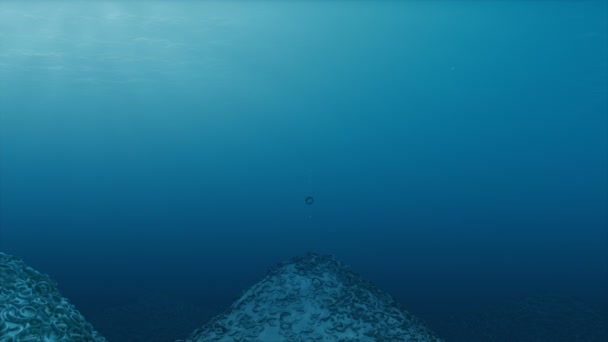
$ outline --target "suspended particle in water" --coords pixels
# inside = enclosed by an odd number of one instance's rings
[[[308,205],[312,205],[314,202],[314,198],[311,196],[307,196],[305,199],[305,203]]]

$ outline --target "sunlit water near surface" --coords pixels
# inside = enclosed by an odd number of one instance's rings
[[[109,341],[169,341],[184,337],[228,306],[244,290],[262,278],[269,266],[311,250],[333,255],[390,294],[446,341],[592,341],[605,339],[608,296],[608,162],[608,4],[602,1],[1,1],[0,6],[0,251],[18,256],[57,281],[62,292]]]

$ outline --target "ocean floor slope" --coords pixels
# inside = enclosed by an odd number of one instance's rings
[[[48,341],[103,342],[107,340],[97,332],[92,327],[67,299],[62,297],[57,288],[56,284],[46,275],[42,274],[28,266],[20,259],[0,252],[0,341]]]
[[[244,292],[240,298],[224,313],[215,317],[208,323],[195,331],[184,341],[193,342],[222,341],[263,341],[267,342],[284,341],[310,342],[317,341],[377,341],[442,341],[426,328],[422,322],[403,309],[389,296],[333,258],[310,253],[303,257],[298,257],[269,271],[265,278]]]

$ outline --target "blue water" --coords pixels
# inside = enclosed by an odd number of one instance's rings
[[[6,1],[0,2],[0,250],[17,256],[58,281],[61,291],[89,318],[108,308],[126,304],[144,292],[157,292],[204,307],[222,308],[263,276],[270,265],[310,251],[334,255],[393,296],[446,340],[457,337],[442,325],[446,320],[508,299],[550,295],[576,298],[598,308],[608,303],[608,4],[603,1],[190,1],[41,2]],[[304,202],[309,194],[316,200],[310,206]]]

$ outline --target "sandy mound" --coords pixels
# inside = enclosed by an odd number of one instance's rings
[[[299,341],[303,342],[324,341],[442,341],[436,337],[417,319],[397,305],[393,299],[331,257],[309,254],[304,257],[296,258],[270,271],[264,279],[245,292],[225,313],[214,318],[207,324],[194,332],[186,341],[191,342],[216,341]]]
[[[0,341],[35,341],[107,341],[104,337],[98,334],[69,301],[61,296],[55,283],[46,275],[42,274],[27,266],[19,258],[0,253]]]

